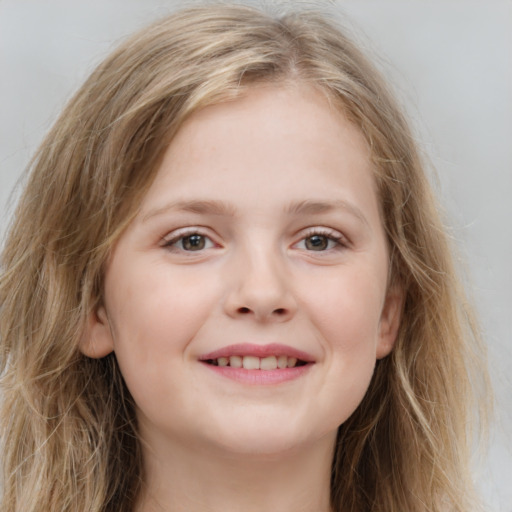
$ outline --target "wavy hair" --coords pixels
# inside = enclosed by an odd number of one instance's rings
[[[332,467],[331,501],[334,512],[475,511],[469,462],[476,407],[486,392],[485,355],[471,311],[455,271],[449,243],[416,144],[405,119],[383,80],[357,47],[336,24],[317,12],[270,13],[239,5],[212,5],[181,10],[127,39],[93,73],[67,105],[36,153],[1,256],[0,304],[1,424],[3,480],[2,512],[115,512],[132,510],[143,480],[141,456],[133,401],[125,386],[113,354],[99,360],[84,357],[78,349],[89,315],[102,301],[103,268],[113,245],[130,222],[153,179],[165,149],[186,118],[203,107],[236,98],[255,82],[300,81],[323,91],[363,133],[370,148],[383,222],[390,246],[390,276],[405,292],[403,317],[393,353],[378,363],[368,392],[355,413],[340,427]]]

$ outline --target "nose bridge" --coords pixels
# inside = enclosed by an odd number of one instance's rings
[[[230,315],[250,315],[259,320],[286,319],[295,312],[295,303],[292,292],[284,255],[276,245],[262,237],[258,243],[248,243],[238,251],[232,262],[231,287],[227,304]]]

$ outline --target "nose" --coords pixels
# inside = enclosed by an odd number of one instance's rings
[[[246,253],[240,257],[229,266],[227,280],[229,287],[225,302],[225,310],[228,315],[234,318],[251,318],[261,323],[274,322],[286,322],[296,314],[297,304],[292,289],[291,275],[281,261],[279,256],[268,251],[260,251],[250,255]]]

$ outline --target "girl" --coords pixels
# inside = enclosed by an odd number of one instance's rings
[[[340,30],[317,13],[301,12],[276,17],[249,7],[221,5],[183,10],[133,36],[98,67],[64,111],[37,153],[2,256],[1,302],[2,430],[4,475],[2,511],[192,511],[196,510],[357,511],[435,511],[476,509],[468,463],[476,398],[486,389],[480,340],[452,265],[449,249],[408,125],[375,70]]]

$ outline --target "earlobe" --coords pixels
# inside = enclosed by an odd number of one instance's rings
[[[401,288],[397,286],[390,289],[388,291],[382,312],[379,327],[379,336],[376,353],[376,358],[381,359],[387,356],[393,349],[397,336],[401,320],[403,305],[403,292]]]
[[[85,355],[91,358],[103,358],[114,350],[114,346],[112,334],[106,310],[102,306],[89,314],[85,331],[79,346],[81,352]]]

